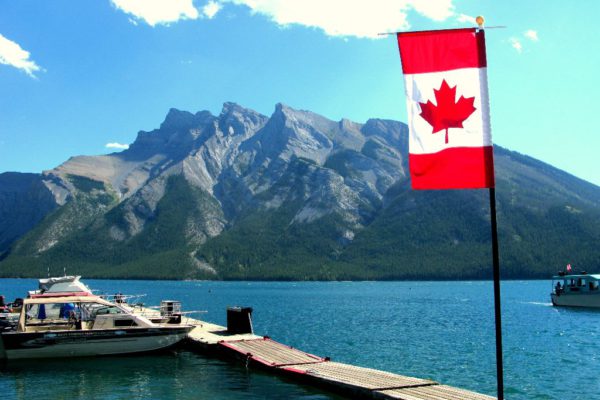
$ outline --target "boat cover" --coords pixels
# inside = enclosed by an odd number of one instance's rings
[[[79,281],[80,276],[65,276],[61,277],[54,277],[43,279],[39,279],[39,288],[43,293],[46,292],[56,293],[61,292],[90,292],[89,288],[86,285]]]

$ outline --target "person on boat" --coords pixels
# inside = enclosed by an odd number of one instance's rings
[[[20,312],[21,309],[23,304],[23,299],[21,298],[16,298],[8,305],[11,312],[17,313]]]
[[[8,306],[5,302],[5,297],[2,295],[0,295],[0,312],[10,312],[10,310]]]
[[[555,292],[557,295],[561,295],[560,294],[562,290],[562,286],[560,282],[557,282],[555,286]]]
[[[73,309],[69,311],[68,317],[69,323],[73,325],[76,329],[81,330],[82,328],[82,321],[77,314],[74,308]]]
[[[70,303],[64,303],[63,305],[62,303],[59,313],[59,318],[65,318],[65,319],[69,318],[70,314],[70,312],[74,310],[74,304]]]

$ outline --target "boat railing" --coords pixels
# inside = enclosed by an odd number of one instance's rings
[[[198,320],[194,318],[190,318],[189,315],[192,314],[205,314],[209,312],[205,310],[198,311],[190,311],[182,313],[185,315],[182,319],[182,324],[187,325],[196,325],[198,324]]]
[[[119,304],[125,303],[131,305],[129,306],[136,305],[143,305],[143,303],[139,300],[148,295],[144,294],[128,294],[116,293],[114,294],[98,294],[98,296],[108,301]]]

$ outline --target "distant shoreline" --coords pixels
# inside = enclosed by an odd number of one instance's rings
[[[398,279],[376,280],[362,280],[358,279],[354,280],[313,280],[309,279],[305,280],[281,279],[193,279],[148,278],[118,277],[100,277],[84,276],[83,278],[87,280],[103,280],[110,281],[115,280],[148,281],[193,282],[252,282],[261,283],[286,282],[288,283],[293,282],[297,283],[302,282],[319,282],[323,283],[334,282],[338,283],[379,282],[469,282],[492,282],[492,278],[486,279],[485,278],[479,279]],[[551,280],[551,275],[547,278],[501,278],[502,281],[538,281]],[[0,280],[5,279],[42,279],[47,277],[14,277],[0,276]]]

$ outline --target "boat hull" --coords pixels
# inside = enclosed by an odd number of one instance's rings
[[[155,351],[173,346],[186,337],[192,327],[185,326],[181,327],[167,327],[120,329],[96,331],[92,330],[72,330],[37,332],[7,332],[2,334],[3,355],[8,360],[44,358],[78,357],[126,354]]]
[[[558,306],[577,307],[600,308],[600,293],[590,293],[570,294],[566,293],[559,295],[552,293],[551,298],[553,305]]]

